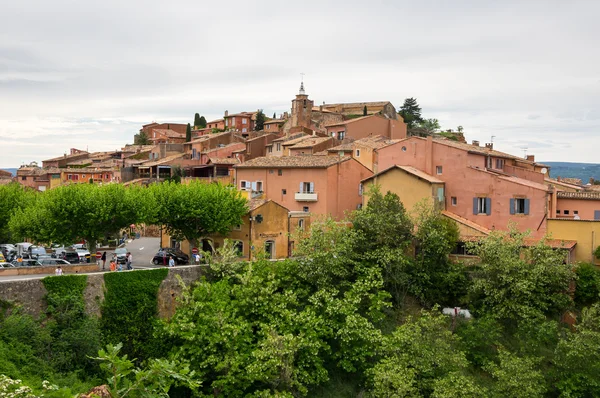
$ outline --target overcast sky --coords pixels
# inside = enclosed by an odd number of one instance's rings
[[[117,0],[89,1],[66,0],[40,1],[0,1],[0,109],[1,167],[17,167],[24,163],[59,156],[72,147],[93,151],[112,150],[131,142],[141,125],[153,121],[190,123],[197,111],[209,120],[222,117],[224,111],[236,112],[263,109],[268,116],[289,110],[303,71],[307,93],[316,103],[390,100],[398,109],[406,97],[416,97],[425,118],[438,118],[444,130],[462,125],[468,141],[489,142],[493,135],[495,148],[516,155],[535,154],[538,161],[600,162],[600,52],[597,48],[600,37],[600,1],[585,1],[427,1],[363,0],[286,2],[280,1],[139,1]]]

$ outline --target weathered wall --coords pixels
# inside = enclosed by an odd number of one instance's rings
[[[46,307],[44,298],[47,293],[41,279],[29,279],[25,280],[0,281],[0,300],[11,302],[22,307],[24,312],[37,317],[44,312]],[[181,296],[182,288],[177,277],[181,277],[182,282],[188,286],[201,278],[205,266],[184,266],[168,269],[168,275],[161,284],[158,295],[158,310],[160,318],[168,318],[174,314],[177,302],[177,298]],[[90,315],[101,316],[100,310],[104,299],[104,282],[103,273],[88,274],[87,286],[84,292],[87,313]],[[135,272],[146,272],[143,270],[136,270]]]

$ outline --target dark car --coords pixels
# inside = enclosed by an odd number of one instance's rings
[[[173,257],[177,265],[188,264],[189,260],[189,256],[181,251],[181,250],[169,248],[164,248],[159,250],[157,254],[153,257],[152,263],[156,265],[164,265],[168,266],[169,261],[169,257]]]
[[[58,257],[60,259],[65,260],[72,264],[78,264],[80,261],[79,253],[76,251],[71,249],[67,249],[59,254]]]

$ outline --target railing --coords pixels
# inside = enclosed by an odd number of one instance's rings
[[[298,201],[317,201],[318,199],[318,194],[313,192],[296,192],[295,195],[295,200]]]

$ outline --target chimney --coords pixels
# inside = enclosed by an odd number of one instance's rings
[[[526,156],[527,161],[529,161],[534,162],[535,156],[533,155],[527,155],[527,158]]]
[[[485,147],[488,149],[493,150],[493,143],[487,143],[486,142]]]
[[[590,177],[589,182],[590,185],[594,185],[595,179],[592,177]]]
[[[323,110],[323,105],[320,105],[319,108],[320,112],[324,111]]]
[[[560,182],[561,181],[561,177],[559,176],[557,176],[557,181]]]
[[[225,110],[224,115],[226,118],[228,115],[228,110]]]
[[[479,146],[479,141],[477,140],[473,140],[472,143],[473,146]]]

